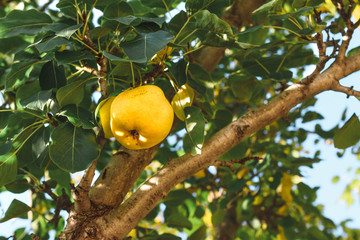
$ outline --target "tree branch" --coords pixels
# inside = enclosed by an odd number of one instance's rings
[[[126,195],[133,185],[133,184],[140,175],[145,167],[151,162],[159,146],[159,144],[149,149],[139,150],[133,150],[123,149],[113,156],[107,166],[103,170],[101,174],[89,192],[90,196],[91,202],[97,206],[104,206],[112,208],[118,206],[123,200]]]
[[[124,238],[130,230],[134,228],[140,220],[148,214],[174,186],[200,170],[206,168],[215,163],[216,159],[250,135],[286,115],[293,107],[307,99],[312,97],[321,92],[332,89],[333,84],[341,79],[354,72],[360,70],[360,54],[356,54],[346,59],[344,63],[336,62],[332,64],[329,68],[319,75],[309,84],[293,84],[276,97],[272,99],[269,103],[255,110],[250,111],[217,133],[205,142],[202,150],[202,154],[194,156],[187,154],[170,161],[166,164],[140,187],[137,191],[122,204],[111,211],[106,215],[95,220],[96,224],[100,226],[101,233],[109,238],[113,237]]]
[[[343,93],[347,94],[348,97],[352,96],[359,97],[360,97],[360,91],[354,90],[353,87],[347,87],[342,85],[338,82],[334,83],[331,89],[331,90],[339,92],[343,92]]]
[[[217,226],[217,234],[215,240],[233,240],[236,233],[240,225],[237,221],[236,212],[237,201],[232,201],[227,205],[225,216],[222,222],[218,225]]]
[[[247,157],[240,159],[235,159],[228,161],[222,161],[216,160],[214,164],[216,166],[221,166],[230,168],[234,173],[235,171],[233,164],[242,164],[242,165],[246,163],[247,161],[254,160],[258,161],[262,159],[261,157],[253,156],[249,156],[251,157]]]
[[[88,66],[85,66],[81,67],[75,67],[76,70],[84,71],[89,73],[91,74],[95,74],[93,75],[99,76],[99,74],[97,70]]]
[[[89,168],[85,170],[85,172],[80,182],[77,187],[73,189],[72,193],[74,201],[74,210],[77,212],[86,212],[90,210],[91,206],[89,195],[88,196],[91,185],[93,179],[95,174],[97,160],[94,160],[91,164]]]

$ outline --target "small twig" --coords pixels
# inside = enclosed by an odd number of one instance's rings
[[[72,193],[75,203],[74,202],[74,207],[76,212],[84,212],[89,211],[91,207],[91,203],[88,195],[91,184],[94,177],[96,168],[97,160],[94,160],[91,164],[90,166],[85,172],[80,182],[76,188],[73,188]]]
[[[53,3],[53,0],[49,0],[48,2],[41,7],[39,11],[44,12],[49,6],[49,5]]]
[[[64,189],[62,189],[62,194],[60,197],[55,194],[51,191],[51,188],[48,183],[44,181],[43,183],[43,187],[41,190],[45,193],[46,193],[56,202],[56,206],[54,216],[50,221],[50,222],[54,223],[55,227],[57,227],[60,219],[60,211],[63,209],[69,212],[70,210],[72,205],[71,201],[69,197],[66,193]]]
[[[84,71],[94,75],[98,76],[99,74],[97,70],[88,66],[84,66],[82,67],[75,67],[76,70]]]
[[[331,90],[345,93],[346,95],[347,93],[347,97],[353,96],[358,97],[360,97],[360,91],[354,90],[353,87],[349,87],[343,86],[338,82],[336,81],[333,85],[331,89]]]
[[[43,183],[44,188],[43,186],[42,190],[43,192],[48,194],[54,201],[58,201],[59,197],[51,191],[51,187],[49,185],[45,180]]]
[[[62,189],[62,195],[57,199],[56,204],[54,216],[50,221],[50,222],[54,223],[55,228],[57,228],[59,220],[60,220],[60,211],[63,209],[67,211],[68,212],[70,212],[72,205],[71,201],[69,197],[66,193],[64,189]]]
[[[323,42],[323,36],[322,32],[317,33],[315,37],[317,41],[317,46],[319,50],[319,61],[316,66],[316,68],[312,74],[305,78],[300,82],[303,84],[310,84],[321,72],[325,67],[326,63],[331,59],[335,57],[339,48],[338,45],[335,40],[330,41],[330,36],[329,29],[326,29],[327,34],[327,38],[326,42]],[[326,55],[326,50],[328,46],[330,46],[331,45],[333,46],[333,50],[331,54],[330,55]]]
[[[258,161],[264,158],[260,157],[254,156],[249,156],[251,157],[247,157],[240,159],[235,159],[228,161],[218,161],[220,160],[215,161],[215,166],[222,166],[230,168],[234,173],[235,171],[233,164],[240,164],[244,165],[247,161],[252,160],[254,160]]]

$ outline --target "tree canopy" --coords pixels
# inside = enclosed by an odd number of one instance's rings
[[[31,230],[20,228],[13,233],[13,239],[49,239],[51,232],[58,239],[188,239],[193,240],[274,239],[360,239],[360,229],[350,229],[345,221],[339,224],[324,216],[321,206],[315,203],[318,188],[305,185],[300,167],[311,167],[320,161],[318,150],[311,158],[303,154],[303,145],[309,134],[315,134],[318,139],[330,140],[341,156],[343,149],[351,148],[356,155],[359,151],[360,123],[356,114],[347,120],[345,113],[336,127],[326,131],[319,123],[311,131],[298,124],[324,118],[313,107],[317,100],[316,95],[329,90],[343,93],[349,97],[360,97],[360,91],[341,84],[340,80],[360,69],[360,45],[349,50],[349,44],[360,24],[360,5],[358,0],[66,0],[56,1],[56,7],[50,7],[52,0],[40,6],[37,0],[9,0],[0,2],[0,88],[3,99],[0,111],[0,191],[16,193],[30,192],[31,206],[15,199],[0,219],[0,224],[14,218],[32,219]],[[157,85],[164,93],[176,114],[171,131],[165,140],[150,148],[130,151],[112,137],[106,139],[99,117],[99,110],[109,98],[142,85]],[[359,180],[355,179],[343,192],[351,195],[352,189],[359,188]],[[311,74],[305,74],[309,66],[316,66]],[[0,236],[6,240],[12,236]]]

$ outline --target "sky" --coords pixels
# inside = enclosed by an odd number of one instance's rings
[[[318,195],[316,203],[324,205],[324,215],[332,220],[337,224],[349,218],[354,221],[347,223],[347,227],[360,228],[360,203],[359,192],[355,193],[355,201],[352,206],[347,207],[346,202],[340,200],[342,194],[346,185],[350,183],[355,176],[355,170],[360,167],[360,162],[355,155],[351,154],[351,149],[346,149],[343,158],[338,158],[336,154],[340,150],[335,148],[331,141],[321,141],[317,144],[313,143],[317,135],[312,135],[304,142],[302,156],[312,157],[317,150],[321,150],[320,158],[323,160],[319,163],[315,164],[313,168],[302,168],[301,170],[304,177],[303,181],[311,187],[319,186]],[[347,98],[345,94],[331,91],[327,91],[316,96],[318,100],[315,106],[311,109],[318,112],[323,115],[324,119],[310,122],[305,124],[296,122],[296,127],[301,127],[310,131],[314,129],[315,124],[319,123],[324,130],[329,130],[338,125],[344,110],[347,109],[346,119],[349,119],[353,114],[360,115],[360,101],[353,97]],[[2,216],[14,198],[30,205],[30,196],[27,192],[22,194],[0,193],[0,217]],[[14,219],[0,224],[0,235],[9,236],[20,226],[25,226],[29,229],[30,221],[18,219]],[[341,84],[348,86],[354,86],[354,89],[360,90],[360,72],[357,72],[342,80]],[[355,30],[355,35],[350,45],[350,49],[359,45],[360,41],[360,35],[359,30]],[[334,176],[340,176],[340,180],[335,184],[331,183]],[[312,68],[308,68],[306,72],[311,73]],[[348,171],[349,168],[353,170]]]

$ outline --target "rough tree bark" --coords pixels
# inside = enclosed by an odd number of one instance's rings
[[[188,154],[176,159],[170,160],[153,176],[149,179],[134,193],[124,201],[126,195],[147,164],[151,162],[158,146],[145,150],[134,151],[123,149],[111,159],[94,185],[88,191],[87,197],[90,202],[90,206],[81,212],[75,207],[71,210],[67,225],[60,239],[123,239],[167,194],[174,186],[200,170],[213,165],[217,158],[247,137],[271,123],[285,116],[292,108],[306,99],[310,98],[323,91],[332,90],[343,92],[350,95],[360,96],[359,92],[339,85],[339,80],[356,71],[360,70],[360,53],[347,58],[341,58],[325,71],[310,81],[304,81],[289,87],[265,105],[256,110],[250,111],[240,118],[221,130],[204,143],[201,155],[192,156]],[[251,12],[263,3],[263,0],[250,1],[238,0],[224,13],[223,18],[239,28],[248,23]],[[225,49],[205,48],[195,57],[195,61],[209,72],[215,68],[223,55]],[[223,227],[219,226],[219,233],[216,239],[227,239],[221,236],[233,236],[237,229],[235,225],[231,234],[222,235]],[[86,176],[92,176],[91,172]],[[74,206],[78,205],[76,200]]]

